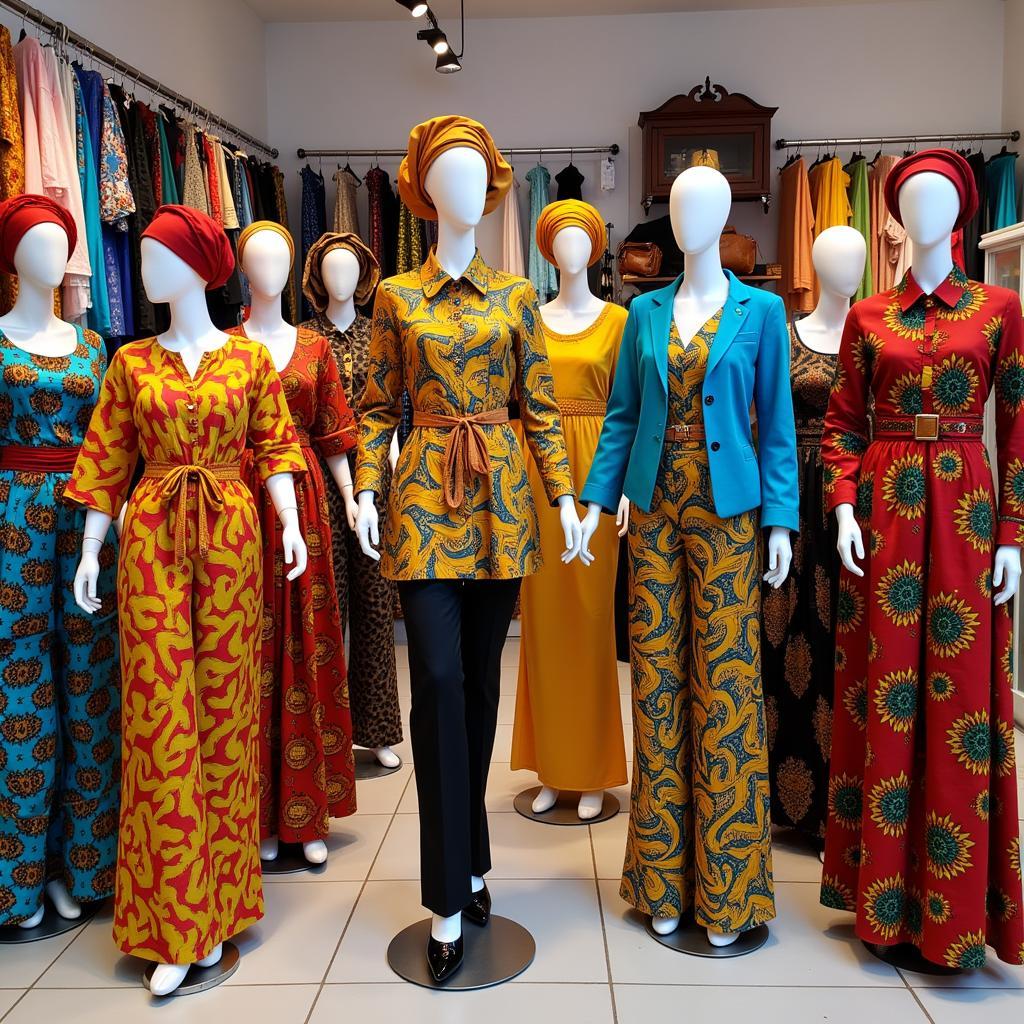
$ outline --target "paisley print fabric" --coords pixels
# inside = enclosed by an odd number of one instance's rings
[[[182,469],[162,478],[145,475],[131,494],[124,523],[117,585],[123,684],[123,767],[114,938],[122,952],[165,963],[191,963],[263,916],[258,846],[258,646],[262,599],[262,544],[256,507],[244,481],[214,476],[215,467],[238,467],[248,443],[261,480],[276,472],[305,473],[305,464],[277,374],[264,346],[231,336],[219,349],[206,353],[192,378],[180,358],[153,338],[127,343],[114,354],[65,498],[117,517],[139,454],[149,467],[169,464]],[[183,531],[184,555],[176,555],[176,535]]]
[[[835,517],[826,511],[821,444],[823,425],[836,365],[836,356],[811,350],[799,338],[796,327],[791,324],[791,374],[796,422],[800,496],[800,532],[793,539],[793,560],[788,578],[778,590],[764,583],[762,590],[762,667],[768,723],[773,823],[796,828],[820,847],[824,844],[831,735],[835,640],[835,610],[839,571]]]
[[[669,331],[668,376],[669,399],[668,408],[668,424],[673,425],[698,424],[702,422],[702,389],[710,348],[718,329],[723,312],[720,308],[701,328],[687,345],[683,345],[674,320]]]
[[[856,935],[876,944],[913,943],[930,962],[973,969],[984,965],[987,944],[1007,963],[1024,963],[1024,937],[1011,684],[1013,650],[1009,605],[993,606],[992,568],[995,546],[1021,543],[1024,518],[1024,336],[1019,297],[1011,291],[970,281],[956,268],[932,296],[925,296],[909,273],[897,288],[855,304],[847,321],[822,444],[829,506],[852,503],[865,538],[864,577],[841,572],[837,601],[835,709],[822,903],[856,912]],[[919,413],[980,419],[990,391],[994,391],[999,484],[998,514],[991,465],[979,435],[945,433],[934,442],[885,435],[887,419]]]
[[[383,491],[389,444],[400,415],[402,388],[407,388],[416,410],[459,417],[505,408],[517,391],[523,429],[550,502],[573,490],[535,293],[528,282],[489,268],[477,254],[461,279],[454,282],[439,265],[433,250],[421,269],[383,281],[376,296],[367,385],[361,401],[356,490]],[[487,476],[470,476],[463,505],[453,510],[446,506],[442,485],[443,456],[449,430],[415,427],[399,458],[381,538],[382,573],[395,580],[438,578],[483,579],[517,578],[535,572],[542,565],[536,513],[519,443],[510,424],[482,426],[491,465]]]
[[[112,530],[100,553],[103,608],[90,618],[73,601],[72,584],[80,556],[84,514],[61,501],[69,473],[34,473],[0,469],[0,928],[31,917],[42,904],[47,879],[60,878],[73,898],[83,903],[112,895],[114,884],[120,767],[120,697],[116,612],[113,585],[118,551]],[[102,338],[78,327],[78,346],[69,357],[32,356],[0,334],[0,443],[43,449],[76,447],[84,436],[107,362]]]
[[[299,437],[308,472],[295,486],[299,525],[307,546],[307,569],[298,579],[288,581],[282,546],[282,527],[271,497],[259,478],[251,459],[246,460],[245,480],[256,500],[264,543],[262,644],[259,737],[260,755],[260,838],[275,836],[288,844],[327,839],[329,817],[344,817],[356,811],[352,730],[343,641],[331,555],[332,526],[329,519],[324,479],[317,456],[341,455],[356,444],[356,428],[327,339],[300,327],[291,360],[281,372],[282,387]],[[244,326],[228,332],[245,337]]]
[[[775,917],[771,856],[767,752],[760,672],[760,540],[756,510],[722,520],[715,514],[706,446],[702,441],[668,443],[663,453],[650,513],[632,506],[629,533],[630,571],[630,642],[635,756],[627,846],[620,894],[634,908],[659,918],[692,912],[697,924],[727,933],[748,930]],[[699,404],[707,352],[717,326],[717,313],[684,350],[676,336],[669,355],[670,402],[680,413]]]

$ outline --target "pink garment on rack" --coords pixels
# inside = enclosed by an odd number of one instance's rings
[[[886,233],[889,214],[884,197],[884,188],[885,182],[893,166],[898,162],[899,158],[895,156],[882,154],[876,159],[870,169],[869,178],[869,193],[871,233],[869,254],[871,262],[873,283],[876,293],[884,292],[893,287],[895,281],[892,275],[895,264],[890,259]]]
[[[501,270],[518,277],[526,277],[526,272],[518,196],[519,182],[515,179],[503,202],[503,225]]]

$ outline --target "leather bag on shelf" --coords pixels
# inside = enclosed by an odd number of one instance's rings
[[[619,245],[617,252],[618,266],[620,275],[634,275],[644,277],[656,277],[661,269],[662,259],[662,252],[659,246],[652,242],[624,242]]]
[[[720,249],[721,261],[723,268],[731,271],[738,276],[744,276],[752,274],[756,263],[757,245],[755,239],[750,236],[738,233],[734,227],[726,226],[723,230],[720,241]]]

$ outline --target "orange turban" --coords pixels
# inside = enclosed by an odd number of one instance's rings
[[[558,232],[569,227],[575,227],[583,229],[591,240],[592,249],[589,266],[601,259],[607,244],[606,226],[598,209],[587,203],[579,200],[569,199],[554,202],[544,208],[538,218],[536,226],[536,238],[539,251],[548,262],[556,264],[553,252],[553,243]]]
[[[242,230],[238,238],[236,246],[238,262],[242,264],[244,248],[253,235],[264,230],[271,230],[281,235],[285,240],[289,249],[291,265],[294,265],[295,252],[294,241],[288,229],[276,222],[268,220],[258,220],[251,223]]]
[[[362,306],[372,299],[380,279],[379,263],[373,253],[357,235],[346,232],[325,232],[308,250],[303,274],[302,287],[304,296],[318,312],[325,312],[329,302],[329,296],[322,278],[321,268],[323,259],[332,250],[343,248],[352,252],[358,261],[360,272],[354,296],[355,305]]]
[[[407,154],[399,167],[398,184],[401,198],[414,215],[423,219],[437,220],[437,212],[425,188],[427,172],[435,160],[447,150],[460,147],[472,148],[483,156],[488,170],[488,182],[484,213],[490,213],[496,208],[512,184],[513,172],[496,147],[486,128],[477,121],[459,115],[445,115],[433,118],[414,127],[410,135]]]

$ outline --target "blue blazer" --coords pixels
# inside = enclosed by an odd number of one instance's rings
[[[760,507],[762,527],[780,526],[799,531],[799,500],[795,429],[789,369],[790,346],[783,301],[776,295],[744,284],[726,270],[730,285],[721,320],[710,350],[702,392],[704,421],[714,507],[718,517],[727,518]],[[612,391],[597,451],[580,499],[614,513],[622,494],[649,512],[662,455],[668,408],[668,342],[680,276],[672,284],[633,299],[625,326]],[[750,413],[752,403],[757,416],[758,448],[753,445]]]

